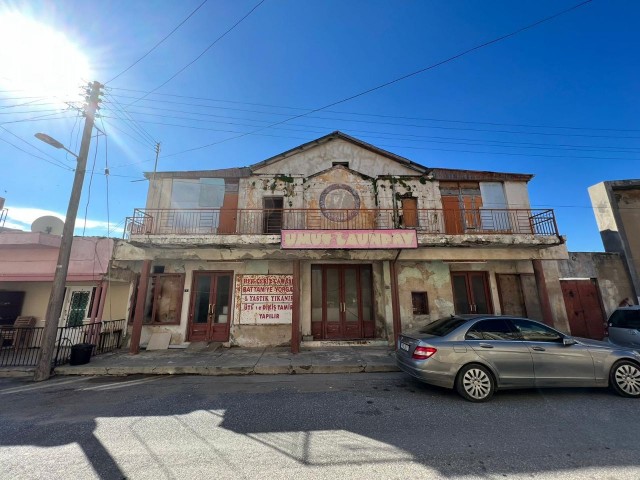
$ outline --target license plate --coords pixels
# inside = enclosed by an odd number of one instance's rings
[[[403,350],[408,352],[410,348],[410,345],[402,342],[400,344],[400,348]]]

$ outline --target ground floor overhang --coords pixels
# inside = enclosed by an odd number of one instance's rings
[[[556,262],[543,262],[548,259],[567,258],[563,245],[540,250],[510,249],[508,254],[500,250],[435,248],[431,249],[363,251],[246,251],[219,249],[172,249],[142,248],[126,244],[117,248],[114,265],[123,270],[129,269],[139,277],[148,276],[143,291],[136,296],[141,308],[131,308],[132,318],[139,311],[142,344],[146,343],[153,333],[168,332],[172,345],[195,341],[220,341],[240,346],[290,345],[296,334],[307,340],[342,340],[373,339],[387,341],[391,346],[398,331],[415,329],[436,319],[456,313],[505,313],[543,319],[547,305],[552,319],[547,322],[566,331],[566,315],[559,284]]]

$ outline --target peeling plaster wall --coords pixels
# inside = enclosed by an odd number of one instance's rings
[[[161,332],[171,332],[171,344],[181,344],[187,340],[190,303],[192,293],[193,273],[199,271],[233,271],[234,275],[230,309],[233,314],[230,327],[230,343],[235,346],[273,346],[286,344],[290,342],[291,332],[291,324],[275,325],[242,325],[238,323],[240,316],[238,310],[239,306],[234,294],[237,275],[246,274],[293,274],[293,264],[289,261],[254,260],[245,262],[211,262],[204,260],[193,261],[189,260],[155,260],[151,266],[163,265],[166,273],[184,273],[185,277],[182,307],[179,325],[143,325],[141,343],[145,345],[152,333]],[[289,332],[283,337],[283,331]]]
[[[434,261],[432,262],[398,262],[397,266],[398,278],[399,300],[401,321],[403,330],[411,330],[419,328],[437,319],[454,313],[453,294],[451,283],[449,266],[442,262]],[[414,315],[411,292],[427,292],[429,311],[429,315]]]
[[[371,172],[380,172],[380,174],[397,175],[416,175],[416,170],[404,166],[395,161],[354,144],[341,139],[333,139],[314,147],[295,153],[272,164],[255,170],[255,174],[288,174],[295,173],[307,177],[332,167],[332,162],[349,162],[349,168],[366,175],[371,175]]]
[[[320,209],[319,201],[322,193],[328,186],[336,184],[346,185],[354,190],[358,195],[361,202],[360,209],[371,209],[375,208],[375,203],[373,185],[371,179],[355,174],[347,168],[337,166],[328,171],[312,177],[306,182],[304,195],[305,201],[305,208]],[[352,206],[348,205],[346,206],[336,206],[332,208],[355,208]]]
[[[575,278],[596,279],[606,316],[614,310],[624,298],[633,299],[633,287],[625,266],[624,262],[619,254],[615,253],[585,252],[570,252],[568,261],[557,261],[560,278]]]
[[[400,197],[412,197],[417,199],[417,209],[441,209],[442,207],[440,191],[438,182],[429,180],[425,177],[418,177],[414,171],[415,178],[400,177],[382,178],[377,178],[378,208],[402,208]]]
[[[561,289],[560,280],[560,273],[558,267],[558,262],[552,261],[542,262],[544,271],[546,285],[548,291],[549,299],[554,320],[554,327],[559,330],[569,333],[570,329],[564,301],[564,297]]]
[[[299,209],[304,208],[303,191],[303,180],[302,176],[298,174],[289,177],[276,175],[255,175],[248,178],[240,179],[239,186],[238,209],[260,209],[264,208],[263,199],[266,197],[283,197],[283,205],[285,209],[290,208]],[[261,232],[262,226],[262,222],[258,220],[259,231]]]
[[[292,332],[291,325],[280,324],[266,326],[258,325],[233,325],[230,336],[230,343],[232,346],[253,347],[280,346],[289,346],[291,342],[291,334]]]
[[[621,221],[624,227],[626,241],[628,245],[628,261],[636,276],[640,276],[640,186],[633,189],[614,189],[614,197],[616,201]],[[637,293],[640,297],[640,292]]]

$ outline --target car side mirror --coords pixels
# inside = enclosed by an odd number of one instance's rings
[[[565,346],[569,346],[577,344],[578,342],[574,339],[570,337],[564,337],[563,340],[563,345]]]

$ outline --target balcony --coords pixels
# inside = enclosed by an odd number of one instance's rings
[[[547,209],[534,210],[528,209],[477,209],[471,210],[421,209],[404,211],[391,209],[286,209],[136,209],[133,216],[126,219],[125,238],[144,236],[251,235],[279,235],[282,230],[367,230],[376,229],[385,230],[403,228],[416,230],[419,235],[521,235],[551,237],[559,237],[553,210]]]

